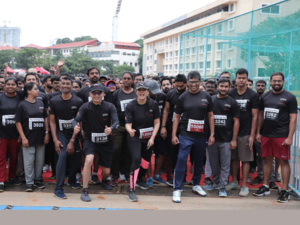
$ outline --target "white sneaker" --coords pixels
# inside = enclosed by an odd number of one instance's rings
[[[181,201],[181,192],[182,191],[178,190],[173,192],[173,196],[172,201],[175,203],[180,203]]]
[[[197,185],[193,187],[192,190],[193,192],[199,194],[201,196],[205,197],[207,195],[205,191],[204,191],[200,185]]]
[[[46,163],[43,167],[43,172],[48,172],[49,169],[49,165],[47,164]]]
[[[126,179],[125,175],[124,174],[120,174],[119,180],[121,181],[125,181]]]
[[[111,181],[112,177],[112,175],[111,175],[106,179],[109,181]]]

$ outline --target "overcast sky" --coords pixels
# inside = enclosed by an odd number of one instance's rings
[[[74,39],[75,37],[89,35],[95,37],[101,41],[110,41],[112,34],[112,19],[115,12],[115,0],[87,0],[81,1],[59,0],[44,1],[38,0],[18,0],[6,1],[2,0],[0,4],[1,11],[0,16],[0,26],[3,26],[3,20],[10,21],[7,25],[11,27],[14,26],[21,28],[21,46],[33,43],[44,47],[50,45],[50,40],[67,37]],[[214,1],[215,0],[207,0],[203,1],[197,0],[186,0],[182,1],[170,0],[123,0],[119,17],[118,41],[132,42],[140,38],[140,34],[182,15],[190,12]]]

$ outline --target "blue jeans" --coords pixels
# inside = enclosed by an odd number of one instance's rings
[[[205,155],[207,143],[208,138],[203,138],[197,139],[179,135],[179,150],[177,163],[175,168],[174,183],[174,191],[179,190],[181,190],[181,185],[182,185],[185,174],[188,156],[192,148],[193,146],[195,150],[194,155],[194,162],[193,185],[199,185],[200,182],[203,169],[203,159]]]

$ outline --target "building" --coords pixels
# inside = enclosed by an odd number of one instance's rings
[[[179,73],[179,65],[180,61],[179,57],[180,51],[180,35],[187,32],[198,29],[217,22],[228,19],[272,3],[278,2],[278,0],[218,0],[214,2],[187,14],[183,15],[147,32],[141,34],[141,38],[144,38],[143,72],[143,74],[147,75],[155,73],[163,73],[164,75],[173,76]],[[230,21],[226,29],[234,30],[235,25],[233,21]],[[212,49],[218,49],[221,45],[214,41],[210,47]],[[204,52],[204,48],[202,46],[199,50]],[[197,51],[193,47],[190,51]],[[211,71],[210,75],[215,73],[215,71]],[[191,44],[197,45],[191,41]],[[211,55],[212,59],[215,56]],[[220,29],[219,33],[223,31]]]
[[[98,46],[92,46],[88,47],[89,55],[92,59],[96,60],[105,61],[111,61],[116,66],[126,64],[134,67],[136,72],[139,72],[138,58],[139,58],[140,51],[140,47],[139,45],[135,43],[123,42],[113,41],[109,41],[111,42],[103,42]]]
[[[20,47],[20,39],[21,29],[17,27],[11,27],[3,26],[5,27],[0,27],[0,44],[1,42],[3,46]]]

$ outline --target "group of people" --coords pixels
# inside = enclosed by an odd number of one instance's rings
[[[136,187],[143,189],[153,188],[153,183],[169,185],[173,187],[173,202],[177,203],[181,202],[181,194],[185,189],[187,166],[189,155],[192,168],[193,177],[189,184],[193,185],[192,191],[201,196],[206,196],[206,190],[219,189],[219,197],[227,197],[227,191],[240,188],[239,195],[246,197],[249,193],[248,182],[254,185],[261,183],[260,189],[253,193],[256,197],[270,194],[270,189],[276,189],[275,174],[280,164],[283,187],[277,202],[287,202],[289,198],[288,186],[290,174],[289,158],[297,117],[297,102],[294,95],[283,89],[284,75],[280,72],[273,73],[270,78],[271,90],[266,90],[266,83],[263,79],[256,81],[256,93],[248,77],[248,71],[242,68],[237,70],[233,81],[229,72],[222,72],[217,81],[213,79],[202,80],[198,71],[190,71],[187,76],[179,74],[175,77],[149,77],[125,71],[121,78],[112,79],[102,75],[97,67],[89,68],[85,77],[75,77],[67,73],[59,73],[64,61],[60,60],[54,75],[39,76],[34,69],[29,69],[24,78],[0,75],[0,115],[2,123],[0,125],[0,192],[4,191],[7,157],[9,155],[9,180],[17,185],[21,184],[20,176],[25,175],[26,191],[33,191],[34,187],[45,188],[42,175],[45,163],[52,168],[52,179],[56,179],[54,196],[60,199],[67,199],[63,189],[66,176],[68,186],[78,190],[82,184],[81,200],[86,202],[91,201],[88,189],[89,184],[101,184],[104,189],[109,190],[118,184],[118,178],[129,183],[128,201],[138,201],[135,191]],[[256,161],[258,175],[253,181],[249,180],[250,166]],[[152,175],[151,159],[153,152],[155,156],[155,167]],[[205,186],[200,187],[201,173],[205,174]],[[102,182],[98,176],[98,166],[102,166]],[[166,181],[161,176],[161,170],[166,174]],[[240,168],[243,172],[240,180]]]

